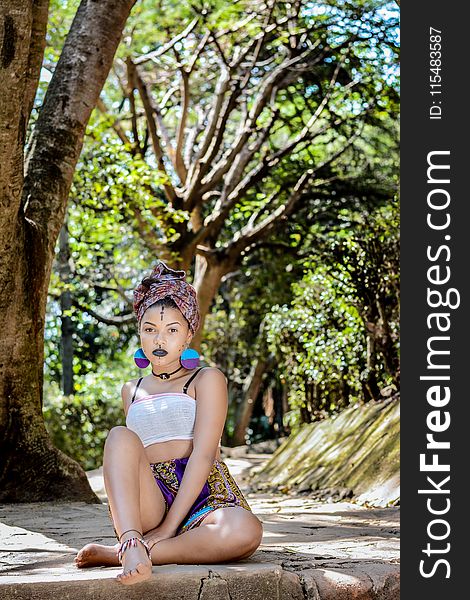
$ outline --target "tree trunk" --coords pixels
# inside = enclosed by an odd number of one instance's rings
[[[280,383],[281,387],[282,401],[282,429],[283,435],[290,435],[290,427],[285,425],[284,424],[284,415],[290,411],[290,408],[288,398],[288,389],[286,384],[281,379]]]
[[[2,432],[0,446],[1,465],[0,478],[0,502],[24,502],[61,500],[83,500],[89,502],[99,502],[90,487],[85,473],[77,463],[52,446],[46,430],[42,416],[43,395],[42,391],[44,354],[43,338],[47,291],[36,274],[47,259],[44,247],[24,221],[19,219],[9,267],[16,276],[0,291],[1,297],[10,299],[10,306],[6,313],[2,313],[1,324],[3,344],[8,350],[2,365],[1,426]]]
[[[274,401],[274,429],[276,438],[283,436],[285,433],[283,422],[285,413],[284,406],[284,387],[281,381],[276,376],[272,390]]]
[[[42,419],[44,343],[44,328],[48,288],[56,242],[65,217],[67,201],[74,171],[81,149],[86,126],[107,76],[125,24],[135,0],[103,0],[99,2],[82,1],[76,15],[51,81],[36,125],[29,150],[27,175],[23,183],[23,150],[27,122],[39,76],[42,57],[36,55],[44,49],[48,1],[19,1],[15,2],[0,2],[3,18],[3,32],[0,28],[0,88],[9,92],[0,99],[0,321],[0,449],[0,502],[21,502],[63,500],[99,501],[91,489],[83,469],[74,461],[52,446]]]
[[[268,366],[269,360],[258,358],[251,368],[249,377],[247,378],[243,387],[243,395],[242,402],[238,410],[237,420],[231,442],[233,446],[246,444],[245,436],[248,428],[253,411],[255,402],[262,382],[262,377]]]
[[[195,275],[193,284],[196,290],[198,299],[201,316],[201,321],[199,329],[193,338],[190,346],[200,352],[201,343],[204,327],[205,319],[210,310],[213,301],[218,291],[223,276],[233,268],[233,261],[224,261],[216,262],[214,259],[209,262],[207,258],[201,255],[196,255]]]
[[[72,307],[72,298],[70,290],[67,289],[62,292],[60,297],[61,313],[61,359],[62,373],[61,382],[62,390],[64,395],[70,395],[74,393],[73,362],[73,336],[74,326],[70,315],[68,314]],[[66,220],[60,232],[59,241],[59,251],[57,259],[57,268],[62,283],[66,284],[70,282],[71,276],[69,238],[68,233],[67,222]]]

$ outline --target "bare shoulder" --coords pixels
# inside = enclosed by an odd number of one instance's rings
[[[198,414],[206,423],[218,418],[225,420],[228,408],[228,396],[227,381],[226,377],[222,371],[216,367],[204,367],[196,378],[195,393],[195,397],[197,401]]]
[[[125,411],[127,406],[130,402],[132,396],[139,380],[139,377],[128,381],[124,383],[121,389],[121,395],[123,404]]]
[[[198,375],[196,378],[195,385],[196,398],[199,400],[204,400],[204,397],[213,401],[214,397],[221,400],[225,399],[225,402],[228,402],[227,385],[227,379],[220,369],[216,367],[205,367]]]
[[[204,367],[198,375],[196,385],[196,389],[198,392],[202,392],[216,388],[218,392],[219,390],[227,388],[227,379],[225,375],[219,368],[215,367]]]
[[[216,367],[204,367],[196,378],[195,385],[196,395],[200,398],[206,393],[212,397],[215,395],[218,397],[227,395],[227,379],[220,369]]]
[[[123,384],[121,389],[121,393],[124,394],[124,392],[128,392],[129,390],[133,390],[136,386],[140,378],[135,378],[137,379],[132,379],[128,381]]]

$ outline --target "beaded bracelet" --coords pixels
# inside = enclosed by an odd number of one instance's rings
[[[130,547],[137,547],[137,541],[143,544],[147,552],[148,558],[151,559],[151,554],[150,549],[147,543],[144,539],[136,537],[132,537],[127,540],[120,545],[117,553],[119,562],[122,563],[122,558],[126,550]]]

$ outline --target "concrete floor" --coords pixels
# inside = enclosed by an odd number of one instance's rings
[[[129,588],[113,581],[120,568],[77,569],[72,562],[77,550],[90,541],[111,544],[117,543],[108,514],[101,470],[88,473],[91,486],[103,501],[100,506],[81,503],[45,503],[0,505],[0,599],[5,600],[23,598],[39,600],[60,592],[67,600],[90,598],[141,598],[145,590],[158,599],[235,600],[275,599],[284,600],[348,600],[394,600],[399,598],[399,508],[366,508],[352,502],[323,503],[298,495],[249,493],[247,474],[252,465],[266,457],[251,457],[236,459],[225,458],[225,462],[243,490],[253,511],[263,522],[264,533],[262,545],[249,559],[230,564],[202,565],[169,565],[153,567],[153,579]]]

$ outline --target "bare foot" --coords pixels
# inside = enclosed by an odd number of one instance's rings
[[[140,543],[138,541],[135,547],[131,546],[126,550],[122,558],[123,572],[115,578],[123,584],[130,585],[144,581],[150,578],[152,574],[152,563],[148,556],[145,547]]]
[[[78,568],[83,568],[99,566],[119,566],[119,563],[117,555],[117,551],[119,544],[113,546],[109,546],[93,543],[91,543],[86,545],[79,551],[74,560],[75,564]]]

